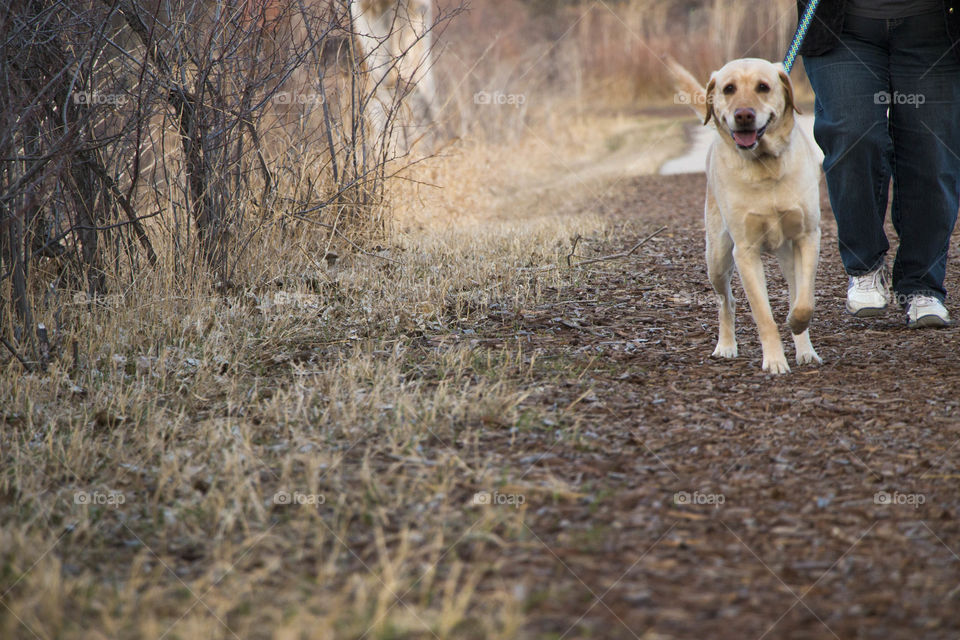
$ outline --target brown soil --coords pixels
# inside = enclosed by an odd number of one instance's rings
[[[717,332],[716,307],[705,274],[701,217],[704,176],[634,178],[601,204],[612,220],[639,219],[668,229],[629,259],[591,265],[579,289],[556,292],[558,304],[536,309],[503,309],[477,330],[481,341],[491,346],[519,341],[524,353],[542,363],[556,360],[558,375],[550,384],[538,383],[526,404],[556,411],[579,428],[576,442],[555,440],[549,425],[533,430],[488,430],[485,443],[504,456],[503,469],[519,469],[511,480],[571,487],[580,495],[527,496],[525,529],[504,542],[499,583],[529,584],[525,637],[604,638],[813,638],[960,638],[960,490],[960,366],[956,329],[915,331],[906,329],[899,310],[868,322],[849,318],[842,310],[846,284],[838,256],[835,225],[825,196],[822,259],[818,276],[818,305],[811,332],[823,366],[793,366],[793,373],[779,377],[762,374],[760,348],[742,291],[737,290],[739,358],[727,362],[710,359]],[[775,313],[782,323],[786,315],[785,288],[773,261],[767,269]],[[616,246],[580,247],[596,256],[630,247],[641,236],[618,238]],[[960,291],[960,264],[954,256],[947,288]],[[885,492],[895,504],[878,504],[877,492]],[[792,345],[785,327],[782,335],[792,363]]]

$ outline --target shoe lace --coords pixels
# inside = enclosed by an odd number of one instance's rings
[[[854,285],[857,290],[864,291],[869,291],[877,289],[883,289],[885,280],[882,268],[871,273],[854,277]]]

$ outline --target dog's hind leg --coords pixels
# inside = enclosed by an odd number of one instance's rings
[[[718,298],[719,306],[719,338],[712,357],[735,358],[738,353],[735,335],[735,301],[732,293],[731,282],[734,269],[733,252],[733,243],[729,234],[723,229],[712,230],[708,221],[707,246],[706,255],[709,278]]]
[[[801,247],[796,242],[786,242],[777,250],[776,255],[789,289],[790,314],[788,318],[796,353],[796,360],[798,364],[823,363],[812,345],[807,327],[812,314],[813,300],[807,300],[808,292],[798,290],[798,267],[802,268],[803,262]],[[795,332],[797,316],[804,316],[803,328],[799,333]],[[802,306],[798,314],[798,305]]]

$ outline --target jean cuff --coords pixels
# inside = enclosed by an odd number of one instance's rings
[[[879,260],[873,267],[864,269],[845,269],[847,274],[853,277],[857,277],[867,275],[885,267],[885,256]]]

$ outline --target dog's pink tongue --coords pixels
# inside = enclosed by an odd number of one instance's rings
[[[751,131],[737,131],[732,134],[737,144],[742,147],[751,147],[757,142],[758,134],[756,130]]]

